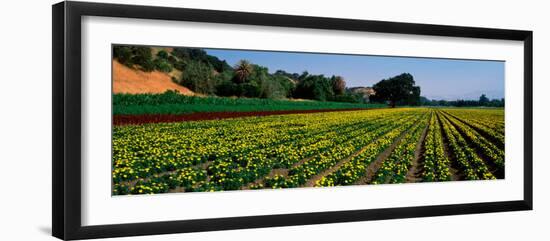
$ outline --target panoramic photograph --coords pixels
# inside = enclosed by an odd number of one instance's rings
[[[127,195],[293,188],[328,188],[338,186],[492,180],[505,179],[504,61],[455,59],[295,52],[130,45],[112,45],[112,166],[111,171],[112,195]]]

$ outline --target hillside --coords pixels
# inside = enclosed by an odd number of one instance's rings
[[[148,93],[153,94],[173,89],[178,91],[185,95],[192,95],[226,97],[238,97],[268,99],[300,99],[356,103],[365,103],[366,99],[358,94],[346,90],[346,84],[343,77],[334,75],[329,76],[309,74],[306,70],[302,73],[291,73],[280,69],[270,73],[268,67],[252,63],[245,59],[239,60],[232,66],[225,60],[209,54],[210,50],[198,48],[180,47],[155,47],[124,45],[117,45],[113,47],[114,72],[115,84],[114,92],[131,94]]]
[[[145,72],[137,69],[132,69],[122,64],[116,60],[112,60],[113,68],[113,93],[127,93],[131,94],[146,93],[163,93],[168,90],[176,90],[185,95],[194,95],[194,93],[187,88],[173,82],[169,74],[158,71]]]

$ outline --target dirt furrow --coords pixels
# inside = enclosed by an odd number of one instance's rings
[[[451,163],[449,170],[451,174],[451,181],[455,181],[464,180],[463,175],[460,171],[458,164],[455,158],[451,154],[450,150],[448,149],[450,148],[448,142],[446,135],[444,131],[443,125],[439,111],[435,112],[440,126],[441,135],[443,146],[444,152],[448,159]]]
[[[448,119],[452,118],[458,121],[459,121],[465,125],[468,126],[474,130],[481,136],[495,144],[498,147],[504,149],[504,143],[503,143],[499,140],[493,136],[489,134],[485,131],[476,126],[475,126],[470,123],[459,118],[448,112],[444,111],[442,111]]]
[[[454,126],[457,131],[459,135],[461,135],[464,140],[466,140],[469,145],[469,146],[475,153],[485,164],[493,175],[499,179],[503,179],[504,178],[504,174],[503,170],[499,170],[499,168],[491,160],[488,156],[483,153],[481,149],[472,144],[471,140],[466,135],[464,130],[457,125],[449,116],[445,113],[442,118],[446,118],[452,126]],[[480,133],[474,129],[471,130],[476,134],[480,134]],[[483,136],[479,135],[478,139],[479,138],[483,138]]]
[[[244,117],[276,115],[293,114],[316,113],[328,112],[351,111],[365,110],[376,109],[374,108],[349,108],[345,109],[329,109],[307,110],[296,110],[274,111],[261,111],[239,112],[206,112],[200,113],[178,114],[153,114],[131,115],[113,115],[113,125],[137,125],[151,123],[160,123],[179,122],[190,121],[213,120]]]
[[[129,181],[124,181],[118,183],[121,184],[127,185],[131,187],[135,186],[138,181],[148,181],[154,178],[155,178],[167,175],[171,175],[176,173],[181,169],[177,169],[172,171],[167,171],[159,173],[157,173],[150,177],[145,178],[141,178]],[[212,163],[212,161],[209,161],[195,165],[189,166],[189,168],[196,168],[204,170],[205,169]]]
[[[277,175],[279,175],[285,177],[285,178],[289,176],[288,175],[289,169],[281,168],[277,168],[279,169],[272,169],[269,174],[265,175],[264,177],[260,178],[253,182],[245,185],[240,189],[243,190],[247,190],[251,188],[251,187],[255,185],[262,184],[266,178],[271,178]]]
[[[407,183],[416,182],[420,182],[422,179],[421,174],[422,176],[423,168],[423,154],[425,150],[425,146],[424,144],[430,124],[429,121],[428,123],[424,129],[415,149],[415,154],[412,165],[408,172],[406,176],[406,181]],[[429,118],[431,119],[431,115]]]
[[[354,153],[351,155],[341,160],[334,166],[314,176],[308,180],[304,186],[305,187],[313,187],[317,181],[321,179],[321,178],[330,174],[337,170],[343,165],[359,154],[365,150],[368,145],[369,144],[367,144],[359,150]]]
[[[374,178],[376,173],[383,163],[390,155],[391,153],[403,138],[406,135],[412,127],[412,125],[409,129],[409,130],[403,131],[398,138],[395,139],[393,143],[380,154],[378,156],[373,162],[369,164],[366,171],[366,175],[361,178],[353,184],[359,185],[370,184]]]

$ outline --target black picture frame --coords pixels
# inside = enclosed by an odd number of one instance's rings
[[[56,237],[65,240],[190,232],[313,224],[390,219],[496,212],[526,210],[532,210],[533,199],[532,178],[532,142],[533,94],[532,77],[533,56],[532,31],[451,26],[314,17],[190,9],[81,2],[61,2],[52,6],[53,28],[52,60],[53,64],[53,124],[52,128],[53,156],[52,234]],[[157,222],[136,223],[92,226],[81,226],[81,137],[81,39],[81,20],[82,16],[95,16],[183,21],[306,28],[436,36],[442,36],[524,41],[524,194],[522,200],[413,207],[290,214]]]

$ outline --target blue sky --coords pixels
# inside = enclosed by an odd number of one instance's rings
[[[327,76],[336,75],[343,76],[348,87],[361,86],[371,86],[381,80],[406,72],[413,75],[417,85],[421,87],[421,95],[433,99],[444,99],[448,100],[461,99],[477,99],[483,92],[490,98],[504,98],[504,62],[498,61],[463,60],[424,58],[396,57],[357,55],[324,54],[262,51],[229,50],[213,49],[205,49],[206,52],[228,62],[232,66],[242,59],[246,59],[253,63],[267,67],[271,73],[281,69],[291,73],[300,73],[306,70],[311,74],[322,74]]]

